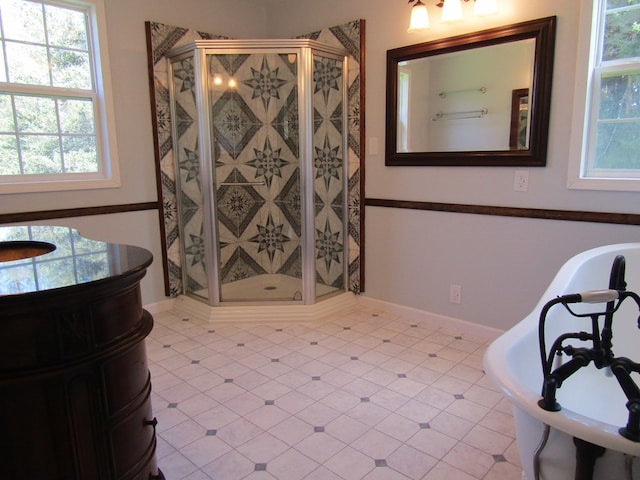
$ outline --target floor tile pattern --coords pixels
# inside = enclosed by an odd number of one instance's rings
[[[359,311],[313,323],[261,324],[209,324],[163,312],[155,315],[155,327],[146,342],[153,385],[153,409],[158,421],[158,464],[169,480],[241,479],[316,480],[407,480],[520,480],[521,475],[510,405],[488,382],[482,370],[482,356],[488,343],[482,339],[429,325],[423,322],[361,307]]]

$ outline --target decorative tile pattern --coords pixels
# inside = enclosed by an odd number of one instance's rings
[[[243,84],[251,88],[251,99],[259,98],[262,102],[266,111],[272,98],[280,99],[280,88],[287,83],[287,80],[279,77],[279,67],[272,68],[269,64],[266,56],[263,57],[260,69],[251,68],[251,74],[250,78],[242,81]]]
[[[344,138],[342,129],[336,128],[341,126],[342,122],[333,122],[335,118],[343,119],[343,63],[334,59],[314,55],[313,68],[313,77],[314,131],[313,140],[314,154],[313,159],[314,183],[315,221],[316,236],[315,240],[316,282],[337,288],[341,287],[344,281],[344,268],[343,253],[345,249],[344,242],[345,235],[343,217],[345,160],[343,149]]]
[[[231,232],[234,237],[240,237],[255,219],[255,217],[265,203],[264,199],[253,186],[240,185],[221,185],[218,190],[218,220]],[[224,181],[224,183],[248,183],[248,180],[235,169]]]
[[[237,159],[240,154],[251,141],[260,128],[260,121],[238,92],[226,90],[214,105],[212,114],[214,130],[214,135],[217,143],[222,146],[225,150],[233,159]]]
[[[280,209],[298,237],[301,237],[301,209],[299,169],[296,169],[294,173],[291,175],[273,201]]]
[[[274,59],[253,55],[218,55],[210,73],[221,72],[240,79],[238,93],[233,92],[219,97],[213,107],[217,116],[224,119],[214,125],[216,137],[221,142],[214,153],[216,167],[223,169],[225,179],[234,168],[245,178],[264,179],[266,190],[258,193],[264,202],[256,215],[264,224],[271,213],[273,222],[287,226],[296,237],[289,249],[275,250],[284,255],[272,271],[300,277],[300,256],[299,238],[301,233],[298,177],[299,138],[297,110],[297,88],[292,88],[288,79],[296,77],[297,62],[290,59],[288,55],[276,55]],[[159,153],[160,178],[170,296],[182,293],[182,271],[181,258],[177,215],[177,190],[174,165],[172,132],[170,120],[166,52],[175,47],[199,39],[224,37],[147,21],[149,60],[154,76],[153,92],[157,149]],[[348,232],[350,289],[359,293],[360,277],[360,208],[359,171],[360,162],[359,131],[359,108],[360,20],[326,29],[305,36],[333,45],[346,47],[350,54],[348,121],[349,125],[349,152],[339,152],[349,171],[349,230],[341,234],[343,249]],[[197,243],[196,238],[202,231],[202,207],[196,199],[199,188],[197,165],[198,154],[195,114],[190,108],[185,94],[176,112],[179,123],[176,127],[181,143],[179,165],[182,194],[181,218],[189,225],[184,234],[190,238],[192,249]],[[226,231],[221,243],[222,249],[229,249],[233,243],[242,251],[223,254],[224,262],[242,260],[238,267],[222,265],[223,278],[228,279],[257,274],[262,268],[248,267],[247,259],[260,252],[250,249],[248,239],[260,234],[256,231],[250,233],[246,228],[233,230],[243,235],[234,242]],[[315,88],[317,94],[323,97],[328,108],[336,88],[342,85],[336,66],[328,58],[316,60]],[[334,153],[333,137],[323,124],[331,125],[333,131],[341,129],[343,105],[333,104],[330,112],[314,112],[314,128],[321,139],[317,143],[323,151],[327,140],[329,152]],[[317,208],[316,227],[324,232],[327,225],[337,233],[336,218],[344,214],[335,203],[336,191],[329,191],[326,197],[319,196],[330,209]],[[193,72],[189,65],[174,69],[179,92],[192,95]],[[198,262],[187,274],[188,288],[203,288],[206,284],[205,266]],[[319,281],[328,285],[340,285],[341,269],[330,272],[323,257],[318,274]],[[331,173],[322,173],[322,180],[332,180]],[[276,211],[265,210],[270,203],[278,207]],[[188,263],[201,257],[191,254]],[[267,132],[259,126],[269,124]],[[235,227],[244,225],[241,220]]]
[[[272,148],[270,139],[267,137],[262,149],[254,148],[255,158],[246,163],[256,169],[254,178],[258,179],[263,178],[268,188],[271,188],[272,184],[272,180],[274,176],[282,178],[282,168],[290,163],[281,157],[282,148]]]
[[[176,143],[175,158],[177,173],[179,179],[177,193],[180,200],[178,212],[182,228],[183,244],[185,263],[182,267],[186,274],[188,287],[200,290],[207,285],[207,279],[205,261],[204,220],[203,216],[202,192],[198,135],[198,115],[195,97],[195,76],[193,60],[189,58],[174,62],[172,68],[174,87],[174,106],[177,138],[173,139]]]
[[[218,186],[218,210],[223,210],[223,202],[229,207],[242,210],[242,217],[237,226],[231,225],[224,217],[230,217],[221,211],[219,221],[227,228],[219,230],[221,239],[231,248],[240,248],[268,273],[287,272],[281,268],[300,242],[301,210],[291,202],[300,200],[299,191],[299,153],[291,150],[290,146],[297,149],[298,132],[291,132],[290,127],[298,125],[297,116],[289,99],[297,99],[296,65],[291,63],[286,55],[267,53],[257,53],[244,56],[242,63],[233,62],[233,75],[239,83],[238,90],[232,92],[233,100],[228,90],[211,93],[216,101],[213,112],[214,126],[224,114],[230,121],[225,120],[224,128],[215,128],[216,140],[223,150],[217,160],[216,177],[220,178],[229,167],[234,169],[224,183],[264,182],[264,186]],[[217,74],[231,75],[226,66],[230,64],[226,59],[227,55],[211,55],[209,70]],[[221,268],[225,271],[236,271],[231,262],[238,261],[239,257],[225,253],[221,258]],[[234,190],[236,194],[231,205],[224,188]],[[238,276],[223,276],[223,283]],[[252,272],[242,268],[243,274],[248,275]],[[243,199],[238,196],[243,189]],[[246,198],[249,192],[253,199]],[[287,138],[296,140],[287,142]]]
[[[262,225],[258,224],[257,227],[259,233],[249,239],[250,242],[258,244],[258,253],[265,251],[269,257],[270,263],[273,263],[275,252],[278,251],[284,252],[283,244],[292,240],[290,238],[283,234],[283,224],[275,224],[270,213],[267,219],[266,225]]]
[[[257,262],[245,251],[240,246],[233,251],[230,261],[226,262],[225,266],[222,270],[221,274],[223,283],[227,283],[240,280],[267,273],[265,269]]]

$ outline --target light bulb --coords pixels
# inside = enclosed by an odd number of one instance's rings
[[[430,27],[427,8],[420,0],[418,0],[412,9],[411,13],[410,24],[408,32],[417,32],[425,30]]]
[[[489,15],[497,13],[497,0],[475,0],[475,4],[474,13],[475,16],[482,16]]]
[[[443,11],[442,10],[441,22],[452,22],[461,21],[463,18],[461,0],[444,0]]]

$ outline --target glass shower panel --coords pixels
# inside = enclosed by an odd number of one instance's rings
[[[178,145],[174,150],[176,169],[176,192],[178,208],[180,235],[183,240],[182,264],[184,288],[185,293],[208,299],[208,280],[205,262],[205,254],[203,192],[201,182],[198,140],[199,117],[195,95],[193,55],[172,62],[172,104],[174,138]]]
[[[314,215],[316,296],[319,297],[338,290],[344,290],[345,278],[345,178],[344,125],[345,119],[344,110],[343,61],[314,54],[313,59],[313,163]]]
[[[219,241],[219,271],[222,302],[283,301],[302,301],[300,170],[298,106],[298,57],[294,54],[260,52],[247,54],[207,54],[207,62],[210,86],[209,90],[214,146],[217,232]]]

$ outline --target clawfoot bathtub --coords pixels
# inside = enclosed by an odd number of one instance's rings
[[[600,247],[578,254],[563,265],[532,312],[489,346],[484,359],[485,371],[490,380],[513,404],[518,446],[523,468],[523,473],[527,480],[564,480],[576,478],[591,478],[598,480],[640,480],[640,443],[624,437],[618,431],[628,423],[627,398],[616,378],[605,368],[597,368],[592,364],[578,370],[563,382],[556,392],[556,398],[560,406],[560,411],[548,411],[539,406],[543,381],[538,331],[541,314],[548,301],[560,296],[609,288],[611,269],[615,258],[620,255],[625,257],[627,291],[640,293],[640,242]],[[613,350],[616,357],[626,357],[640,363],[640,332],[638,324],[638,306],[633,300],[622,304],[612,320]],[[567,332],[590,331],[593,325],[590,317],[579,318],[571,315],[561,304],[547,312],[544,333],[547,344]],[[576,471],[583,468],[582,460],[576,460],[576,442],[601,451],[587,451],[586,457],[595,462],[589,473],[581,477]],[[575,303],[570,306],[577,313],[584,314],[605,309],[605,303]],[[631,377],[637,386],[640,382],[640,375],[632,372]],[[573,338],[574,347],[587,343]]]

